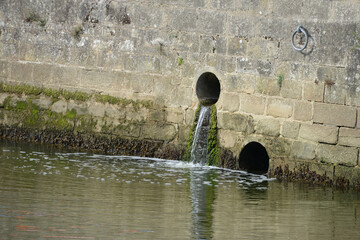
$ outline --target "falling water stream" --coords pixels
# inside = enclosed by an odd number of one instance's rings
[[[193,140],[191,151],[191,162],[194,163],[198,164],[205,165],[206,161],[207,153],[207,139],[209,130],[210,108],[211,107],[205,106],[201,106],[201,107],[197,124]]]

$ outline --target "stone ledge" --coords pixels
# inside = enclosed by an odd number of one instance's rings
[[[335,164],[342,164],[348,166],[355,166],[357,165],[358,153],[358,149],[356,148],[350,147],[346,147],[334,145],[323,144],[319,144],[316,150],[316,157],[322,161]]]
[[[75,133],[67,131],[30,129],[31,128],[7,127],[0,124],[0,138],[16,141],[28,142],[35,143],[50,144],[64,148],[89,151],[105,154],[118,155],[145,156],[143,157],[159,157],[169,159],[181,159],[183,150],[181,147],[176,147],[169,144],[165,144],[161,141],[142,140],[121,138],[107,135],[97,134]]]

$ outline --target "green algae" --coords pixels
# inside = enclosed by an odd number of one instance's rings
[[[207,164],[210,165],[216,166],[220,166],[220,160],[219,143],[217,129],[217,113],[216,106],[212,104],[211,108],[210,125],[207,142]]]
[[[1,83],[0,86],[0,92],[16,94],[21,95],[23,94],[29,96],[37,96],[41,95],[46,96],[51,98],[55,101],[62,98],[66,100],[85,101],[93,99],[97,102],[102,103],[106,103],[119,105],[124,107],[125,106],[131,105],[137,110],[141,107],[149,108],[153,107],[153,103],[151,101],[141,100],[135,100],[116,97],[105,94],[93,93],[89,93],[78,91],[70,91],[63,89],[55,89],[40,87],[32,86],[24,84],[16,85]]]

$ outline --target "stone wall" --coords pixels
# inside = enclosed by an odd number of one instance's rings
[[[153,136],[181,145],[185,145],[198,102],[195,89],[196,81],[203,72],[213,72],[221,83],[221,92],[217,107],[220,146],[233,152],[236,158],[247,143],[254,141],[261,143],[269,152],[271,168],[288,165],[292,168],[304,165],[333,179],[337,176],[347,176],[353,184],[359,181],[360,121],[358,117],[360,102],[360,52],[359,48],[360,22],[360,2],[355,0],[312,1],[282,0],[126,0],[67,0],[61,1],[51,0],[15,1],[5,0],[0,2],[0,81],[7,84],[25,84],[42,88],[84,92],[88,94],[104,94],[119,98],[153,102],[160,109],[161,114],[151,115],[159,125],[171,125],[172,137],[167,138],[161,131]],[[291,36],[300,24],[309,33],[309,44],[303,52],[295,51],[291,45]],[[134,112],[134,119],[142,115]]]

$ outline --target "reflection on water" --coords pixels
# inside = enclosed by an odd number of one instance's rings
[[[360,234],[360,198],[359,193],[339,191],[306,185],[280,183],[262,176],[249,174],[242,172],[199,166],[182,162],[128,157],[98,155],[83,153],[70,153],[42,146],[18,145],[1,142],[0,150],[0,239],[356,239]]]
[[[190,188],[191,192],[192,212],[192,233],[194,238],[199,239],[212,239],[213,237],[212,222],[213,224],[213,206],[215,198],[215,189],[216,173],[209,171],[203,171],[201,167],[200,169],[190,169]]]

